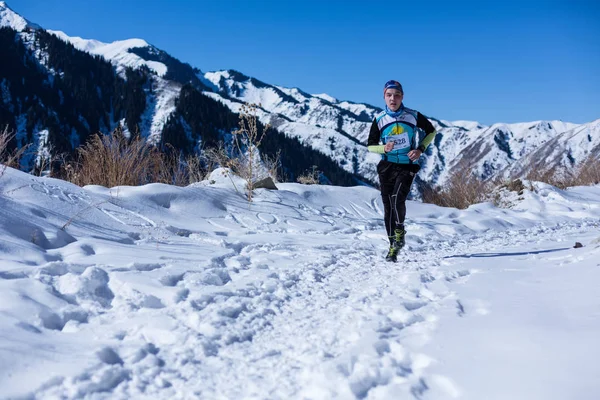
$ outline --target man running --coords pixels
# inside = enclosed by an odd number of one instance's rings
[[[377,115],[372,124],[368,140],[368,151],[381,154],[382,158],[377,167],[384,209],[385,226],[390,242],[390,248],[385,260],[395,262],[399,251],[405,244],[405,228],[404,224],[406,212],[405,202],[410,190],[415,174],[421,169],[417,161],[435,137],[436,130],[429,120],[417,111],[407,108],[403,104],[403,89],[399,81],[389,80],[384,87],[385,110]],[[417,128],[421,129],[427,134],[417,146]]]

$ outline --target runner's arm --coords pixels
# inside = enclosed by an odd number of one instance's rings
[[[380,139],[381,133],[378,127],[376,120],[374,119],[370,129],[367,146],[368,147],[368,151],[381,154],[385,154],[385,145],[380,145]]]
[[[417,127],[425,131],[426,135],[420,143],[417,149],[424,153],[428,147],[435,137],[437,133],[434,126],[432,124],[427,118],[420,113],[418,113],[417,122]]]

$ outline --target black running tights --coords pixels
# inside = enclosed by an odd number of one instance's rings
[[[377,167],[380,182],[382,199],[384,207],[384,217],[385,225],[388,237],[393,236],[396,228],[404,229],[404,224],[406,213],[406,202],[415,174],[415,173],[403,168],[405,166],[383,161]]]

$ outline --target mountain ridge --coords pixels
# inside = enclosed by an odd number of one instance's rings
[[[205,72],[173,57],[142,39],[130,39],[106,43],[95,40],[69,36],[61,31],[46,31],[78,49],[109,61],[124,79],[128,70],[148,70],[145,86],[141,89],[146,93],[144,109],[134,123],[127,117],[120,119],[120,124],[125,127],[137,125],[145,136],[156,144],[165,141],[165,132],[178,132],[167,135],[189,149],[200,146],[199,142],[192,144],[201,134],[188,126],[201,126],[182,121],[177,115],[182,90],[187,84],[236,114],[243,103],[260,103],[259,118],[263,124],[271,124],[280,134],[299,142],[326,156],[359,181],[377,182],[376,165],[380,156],[367,152],[366,143],[372,119],[382,109],[371,105],[338,99],[325,93],[312,95],[295,86],[291,88],[270,84],[233,69]],[[552,165],[563,168],[574,168],[587,157],[599,154],[597,140],[599,128],[593,123],[577,124],[559,121],[534,121],[508,124],[496,123],[488,126],[475,121],[447,121],[428,116],[439,132],[426,157],[421,160],[422,170],[420,179],[434,185],[442,185],[454,170],[467,164],[483,180],[508,171],[514,174],[528,170],[527,159],[531,166],[535,164],[528,155],[553,144],[562,146],[571,156],[566,163],[555,156]],[[31,23],[10,9],[5,2],[0,2],[1,26],[13,24],[23,31],[43,28]],[[583,152],[570,148],[565,140],[552,141],[559,136],[588,126],[591,131],[588,135],[591,146],[581,143],[588,150]],[[554,154],[557,150],[545,149],[537,154]],[[3,93],[11,94],[9,88],[2,82]],[[28,46],[33,46],[34,39],[30,37]],[[510,165],[522,159],[512,170]],[[38,61],[43,64],[45,55]],[[188,139],[176,139],[183,135]]]

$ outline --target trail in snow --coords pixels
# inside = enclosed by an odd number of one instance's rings
[[[413,204],[409,210],[411,237],[401,263],[391,264],[381,260],[386,249],[377,191],[365,188],[306,187],[288,184],[279,192],[261,191],[250,206],[231,189],[218,187],[174,188],[163,185],[119,189],[119,195],[102,188],[80,189],[62,182],[32,179],[11,171],[0,217],[4,265],[0,271],[0,286],[4,306],[0,306],[0,356],[12,365],[0,369],[0,380],[9,398],[30,394],[38,398],[144,398],[355,399],[489,397],[484,388],[471,389],[463,374],[460,380],[440,365],[439,353],[440,318],[466,321],[474,315],[488,315],[494,307],[481,297],[461,296],[456,287],[465,286],[489,264],[506,262],[518,269],[525,263],[541,264],[581,257],[576,263],[593,259],[599,247],[587,242],[587,250],[572,249],[572,239],[598,230],[596,192],[563,195],[552,203],[568,202],[570,209],[546,222],[530,210],[525,214],[481,206],[467,212]],[[469,350],[469,345],[455,336],[450,344],[459,348],[445,358]],[[80,212],[64,232],[57,228],[67,215]],[[474,268],[472,260],[486,260]]]

